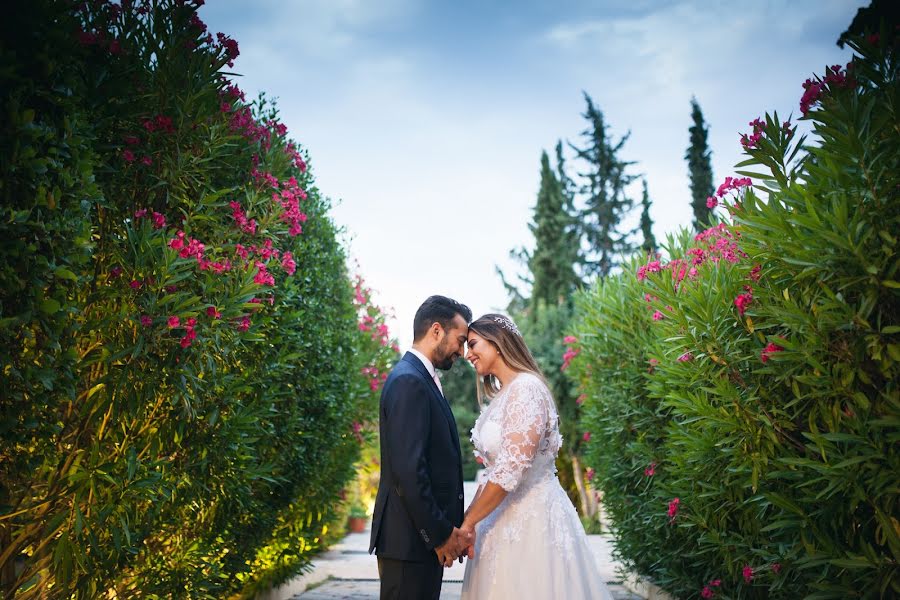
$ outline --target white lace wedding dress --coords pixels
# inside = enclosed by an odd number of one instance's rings
[[[486,468],[483,481],[492,481],[510,492],[499,506],[476,526],[475,559],[467,561],[461,599],[466,600],[538,600],[575,599],[608,600],[613,599],[601,578],[578,515],[556,476],[555,459],[561,445],[558,414],[549,391],[541,379],[531,373],[521,373],[483,409],[472,431],[472,441]]]

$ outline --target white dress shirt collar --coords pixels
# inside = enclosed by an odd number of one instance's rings
[[[416,356],[424,365],[430,376],[434,378],[436,373],[435,368],[430,360],[423,354],[419,351],[414,348],[410,348],[409,352]]]

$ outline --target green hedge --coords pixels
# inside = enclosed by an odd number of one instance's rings
[[[308,157],[289,140],[270,102],[247,103],[225,73],[239,49],[226,35],[210,36],[191,3],[171,0],[126,4],[38,1],[19,4],[14,18],[3,20],[0,71],[2,95],[0,255],[0,352],[3,364],[0,437],[0,580],[5,595],[21,597],[230,597],[282,580],[299,570],[336,529],[344,486],[352,478],[361,443],[352,424],[370,418],[375,394],[360,369],[371,362],[384,369],[386,357],[373,355],[361,330],[338,233],[307,166]]]
[[[627,566],[680,598],[875,598],[900,595],[898,520],[900,308],[897,245],[900,228],[900,148],[895,31],[884,31],[853,46],[857,53],[848,71],[830,66],[823,78],[807,81],[800,107],[814,133],[808,142],[775,114],[755,121],[743,141],[748,158],[709,202],[723,202],[731,218],[692,239],[685,233],[668,242],[669,262],[643,259],[580,296],[573,333],[580,339],[570,371],[588,394],[582,428],[591,435],[586,460],[595,467],[617,538],[615,551]]]

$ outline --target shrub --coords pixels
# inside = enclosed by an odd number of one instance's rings
[[[223,72],[238,54],[238,44],[223,34],[209,35],[193,4],[174,0],[121,6],[105,2],[73,3],[44,0],[24,4],[3,25],[0,70],[4,92],[0,164],[3,200],[0,234],[0,351],[3,365],[0,444],[0,578],[5,595],[90,598],[109,591],[120,597],[224,597],[281,581],[301,569],[341,519],[339,498],[361,449],[351,427],[367,402],[354,391],[366,384],[356,365],[375,360],[360,338],[351,287],[327,202],[315,187],[306,154],[287,138],[273,105],[262,98],[250,104]]]
[[[854,44],[857,55],[847,70],[829,66],[825,77],[807,81],[801,106],[816,141],[809,144],[775,114],[756,120],[742,141],[748,156],[736,178],[728,178],[710,204],[724,201],[732,218],[691,239],[685,234],[668,242],[669,262],[644,262],[579,296],[576,330],[582,350],[571,371],[588,393],[584,428],[592,433],[587,459],[596,466],[617,537],[617,552],[626,565],[680,597],[783,598],[885,597],[899,594],[896,472],[900,472],[897,449],[900,408],[897,385],[900,356],[896,232],[900,232],[896,44],[893,30]]]

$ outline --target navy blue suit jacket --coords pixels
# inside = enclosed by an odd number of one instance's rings
[[[369,552],[375,550],[378,557],[411,561],[438,561],[433,548],[441,545],[449,538],[453,528],[462,524],[464,510],[461,451],[456,423],[449,406],[421,361],[414,354],[406,353],[393,369],[385,382],[380,399],[381,474],[374,512]]]

